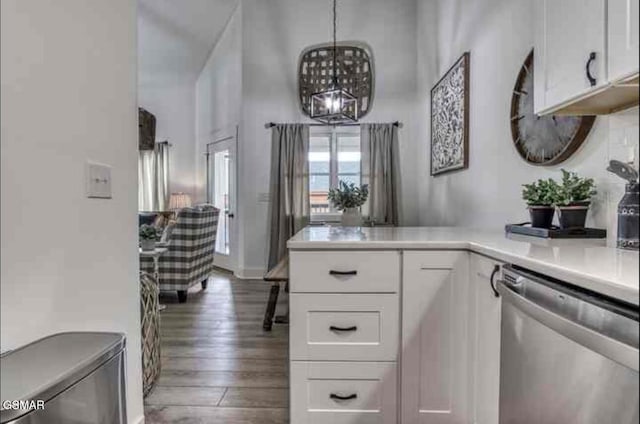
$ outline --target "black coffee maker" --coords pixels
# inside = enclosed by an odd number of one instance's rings
[[[627,181],[625,193],[618,206],[618,221],[617,248],[632,250],[640,250],[640,185],[638,181],[638,171],[631,166],[620,161],[612,160],[609,165],[608,170]]]

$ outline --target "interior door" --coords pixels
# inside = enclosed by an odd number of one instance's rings
[[[237,229],[235,223],[237,166],[237,134],[218,139],[207,145],[207,201],[220,209],[220,214],[216,239],[215,254],[214,262],[216,266],[230,271],[235,272],[237,261]]]

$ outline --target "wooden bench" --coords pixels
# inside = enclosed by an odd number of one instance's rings
[[[263,329],[267,331],[271,331],[273,323],[278,299],[281,288],[281,283],[285,283],[285,290],[288,291],[289,273],[289,259],[287,255],[273,268],[263,277],[265,281],[273,283],[271,287],[263,324]],[[275,316],[275,322],[279,324],[288,324],[289,322],[288,312],[287,315],[279,316]]]

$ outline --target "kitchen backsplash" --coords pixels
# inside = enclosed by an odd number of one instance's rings
[[[626,162],[633,162],[636,169],[640,169],[639,165],[640,161],[640,126],[639,109],[635,108],[609,116],[609,126],[608,161],[614,159]],[[608,174],[607,185],[604,189],[607,194],[608,232],[608,245],[615,246],[617,233],[617,206],[625,191],[625,184],[623,180],[612,174]]]

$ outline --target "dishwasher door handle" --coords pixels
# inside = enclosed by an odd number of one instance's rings
[[[640,362],[638,349],[578,324],[535,303],[510,289],[503,281],[498,281],[497,291],[503,296],[503,301],[508,302],[537,321],[581,345],[629,368],[637,372],[640,370]]]
[[[500,272],[501,268],[500,265],[495,265],[491,275],[490,278],[490,286],[496,298],[500,298],[500,294],[498,291],[496,287],[496,277]]]

